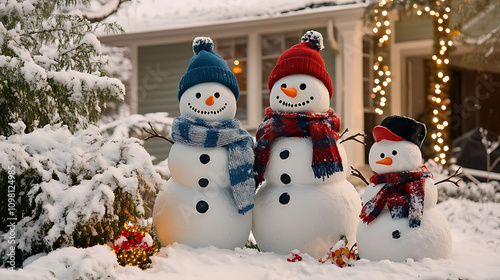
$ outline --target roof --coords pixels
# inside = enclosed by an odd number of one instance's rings
[[[132,0],[121,7],[116,14],[108,18],[107,21],[115,21],[125,29],[126,33],[136,33],[169,29],[175,29],[193,26],[200,26],[208,24],[215,24],[225,22],[229,23],[233,20],[279,17],[285,14],[296,13],[309,13],[338,6],[364,3],[364,0],[274,0],[213,0],[209,1],[201,0]]]

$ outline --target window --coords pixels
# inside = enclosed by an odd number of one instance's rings
[[[215,42],[216,53],[226,60],[230,69],[235,74],[240,90],[240,96],[237,105],[237,109],[236,118],[242,121],[242,123],[246,122],[248,118],[247,113],[247,50],[248,40],[245,36],[241,38],[222,39]]]
[[[281,33],[275,34],[271,34],[262,36],[261,42],[262,54],[262,83],[261,87],[262,93],[262,104],[263,108],[269,107],[269,93],[268,82],[269,76],[277,61],[281,54],[289,48],[294,45],[300,43],[300,39],[303,34],[301,31],[296,31],[294,32]]]

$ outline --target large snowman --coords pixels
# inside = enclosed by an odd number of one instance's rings
[[[360,257],[372,260],[381,260],[404,261],[408,258],[416,260],[424,258],[449,258],[451,254],[451,236],[447,221],[436,208],[437,198],[437,190],[432,179],[432,175],[422,163],[420,148],[426,135],[425,125],[410,118],[398,116],[392,116],[384,119],[381,124],[373,129],[373,135],[376,142],[369,151],[369,163],[374,173],[363,195],[363,208],[360,216],[361,220],[358,227],[357,236],[358,249]]]
[[[294,248],[317,258],[323,256],[344,234],[352,244],[355,240],[355,235],[361,203],[358,193],[347,180],[349,166],[344,148],[339,142],[340,120],[329,106],[333,91],[332,83],[319,52],[323,47],[323,40],[320,32],[308,31],[302,38],[302,42],[292,47],[281,55],[269,78],[270,100],[270,108],[266,108],[266,117],[259,127],[257,134],[255,169],[258,184],[264,180],[256,195],[252,231],[260,250],[288,254]]]
[[[239,121],[234,119],[239,91],[236,78],[222,58],[213,51],[213,41],[206,37],[198,37],[193,40],[194,55],[185,74],[179,84],[180,117],[173,120],[172,135],[175,142],[171,148],[168,161],[171,177],[156,198],[153,214],[153,220],[158,238],[164,246],[177,242],[196,247],[213,246],[230,249],[244,246],[249,236],[252,222],[252,209],[254,204],[255,188],[253,169],[253,139],[245,130],[241,129]]]

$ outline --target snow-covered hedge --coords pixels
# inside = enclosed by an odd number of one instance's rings
[[[16,266],[20,266],[29,256],[67,246],[85,247],[108,242],[118,235],[127,220],[144,217],[149,210],[143,198],[156,192],[157,188],[164,182],[154,169],[149,155],[141,145],[139,139],[129,138],[120,138],[110,139],[100,135],[99,128],[92,126],[72,134],[68,128],[62,125],[46,126],[27,134],[23,133],[25,126],[21,121],[13,125],[17,133],[7,138],[0,135],[0,195],[4,198],[9,197],[14,204],[4,203],[0,204],[0,256],[0,266],[5,266],[10,246],[15,245]]]
[[[441,183],[437,185],[438,193],[438,201],[441,202],[448,200],[450,198],[464,198],[468,200],[479,202],[500,202],[500,183],[497,181],[492,181],[488,183],[481,183],[477,184],[473,182],[469,182],[459,181],[458,186],[450,182]],[[436,164],[434,161],[430,160],[425,163],[434,176],[434,181],[437,182],[447,178],[453,171],[450,174],[449,170],[443,168],[443,166]],[[454,177],[453,181],[457,181],[459,179]]]

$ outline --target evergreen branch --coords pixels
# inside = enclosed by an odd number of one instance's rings
[[[359,170],[354,168],[355,167],[350,166],[351,168],[351,175],[352,175],[360,179],[367,185],[369,185],[369,183],[366,179],[361,173]]]
[[[434,185],[438,185],[438,184],[446,182],[450,182],[454,184],[458,187],[459,187],[458,182],[460,182],[462,180],[461,178],[456,181],[451,180],[452,178],[461,176],[463,173],[464,172],[460,172],[461,168],[460,166],[454,173],[445,179],[442,180],[435,183]]]
[[[150,135],[144,139],[146,141],[152,138],[160,138],[165,140],[171,143],[171,144],[175,144],[173,143],[175,142],[170,139],[159,134],[158,133],[153,127],[151,123],[152,122],[148,122],[149,125],[151,129],[151,131],[149,131],[145,128],[143,128],[144,131]]]

